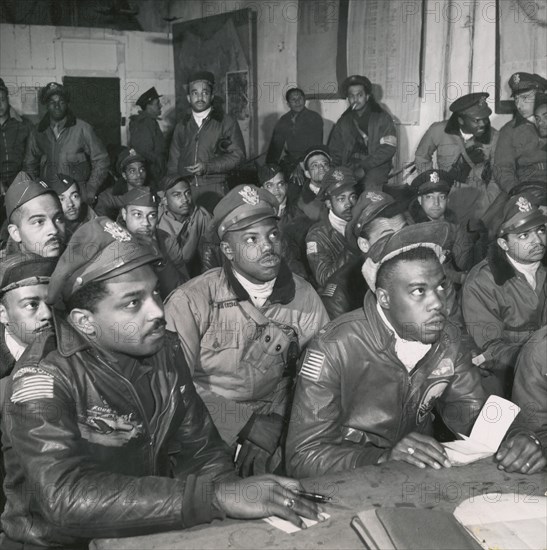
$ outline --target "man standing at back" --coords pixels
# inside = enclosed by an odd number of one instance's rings
[[[64,86],[51,81],[41,92],[41,103],[47,106],[47,113],[38,124],[37,131],[30,136],[23,168],[34,178],[39,176],[47,182],[55,178],[59,172],[72,176],[80,186],[84,200],[90,205],[94,203],[95,197],[107,175],[109,164],[108,154],[103,144],[94,131],[91,125],[75,116],[68,106],[69,96]],[[41,161],[45,156],[45,162]]]
[[[169,154],[167,173],[183,176],[192,175],[192,198],[197,205],[203,206],[211,212],[219,201],[227,192],[227,173],[237,167],[245,158],[245,144],[237,121],[213,105],[214,91],[214,75],[207,71],[199,71],[191,74],[188,80],[188,93],[187,98],[192,111],[185,115],[175,128]]]

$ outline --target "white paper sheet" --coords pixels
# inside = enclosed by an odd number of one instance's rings
[[[294,533],[303,530],[290,522],[280,518],[276,516],[271,516],[264,519],[263,517],[264,521],[286,533]],[[307,528],[311,527],[319,523],[318,521],[309,519],[307,518],[301,517],[305,524]],[[323,515],[326,519],[330,518],[330,514],[323,513]]]

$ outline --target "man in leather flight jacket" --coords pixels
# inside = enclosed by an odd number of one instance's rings
[[[176,336],[165,331],[163,308],[157,288],[157,279],[151,266],[159,257],[154,249],[135,240],[124,228],[105,217],[98,217],[78,229],[50,279],[48,303],[65,302],[67,317],[55,316],[56,336],[42,339],[27,349],[15,368],[7,390],[8,401],[2,412],[2,432],[6,474],[6,507],[2,517],[3,538],[0,544],[2,548],[86,548],[91,538],[134,536],[191,526],[227,516],[242,518],[274,513],[302,526],[296,514],[318,519],[317,506],[303,502],[297,494],[287,489],[288,480],[271,477],[237,480],[230,457],[194,387]],[[259,502],[242,498],[249,483],[260,493]],[[89,243],[101,254],[90,254]]]
[[[432,411],[435,406],[449,428],[456,433],[468,433],[485,399],[478,372],[472,365],[469,350],[463,346],[458,327],[446,319],[445,277],[439,260],[449,229],[442,222],[414,225],[380,239],[371,249],[362,271],[371,290],[366,296],[363,309],[343,315],[328,325],[308,347],[300,368],[286,446],[288,471],[295,476],[315,476],[393,460],[401,460],[422,468],[428,466],[438,469],[451,465],[442,447],[432,436]],[[519,435],[499,463],[500,468],[512,469],[519,451],[526,455],[528,465],[519,470],[525,473],[539,470],[545,464],[537,447],[529,437]]]

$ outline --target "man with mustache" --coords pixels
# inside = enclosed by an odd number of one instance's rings
[[[455,434],[469,432],[485,400],[479,374],[471,362],[471,356],[457,326],[447,320],[445,278],[441,262],[449,228],[443,223],[429,223],[410,226],[381,238],[371,248],[362,271],[370,290],[365,297],[363,308],[343,315],[328,325],[308,346],[299,370],[286,446],[288,472],[299,477],[317,476],[392,460],[403,461],[418,467],[439,469],[452,466],[443,448],[433,437],[433,407]],[[515,466],[518,450],[527,457],[528,466],[517,464],[515,470],[527,473],[538,471],[545,463],[541,457],[541,452],[530,438],[518,436],[510,443],[515,452],[498,457],[499,466],[509,470]]]
[[[345,236],[345,229],[352,216],[352,207],[357,203],[357,182],[351,169],[343,166],[331,168],[324,176],[318,197],[325,202],[328,212],[328,218],[318,221],[308,232],[306,238],[306,251],[307,259],[317,286],[319,288],[323,287],[330,276],[354,258],[356,254],[348,245]]]
[[[492,112],[487,103],[488,93],[481,92],[464,95],[456,100],[450,105],[451,117],[447,120],[432,124],[421,139],[415,154],[416,167],[419,173],[433,169],[433,156],[436,152],[438,169],[448,172],[456,183],[449,196],[449,206],[454,211],[458,222],[466,222],[471,218],[479,219],[500,192],[493,178],[492,166],[498,138],[498,131],[491,127],[489,118]]]
[[[135,240],[124,228],[105,217],[98,217],[78,229],[52,275],[48,293],[48,304],[63,303],[64,311],[53,316],[57,335],[33,345],[15,367],[7,390],[8,404],[2,419],[6,482],[10,488],[2,521],[5,546],[86,548],[92,538],[135,536],[189,527],[221,518],[260,518],[274,513],[302,527],[299,515],[320,520],[317,505],[304,500],[293,491],[302,488],[298,482],[274,476],[241,480],[235,476],[229,454],[193,384],[177,336],[165,330],[164,312],[152,266],[160,259],[154,249]]]
[[[2,256],[15,252],[31,253],[46,257],[59,257],[65,247],[66,237],[65,220],[61,204],[55,191],[48,187],[46,183],[40,180],[35,180],[25,172],[20,172],[16,177],[6,193],[5,200],[9,237],[6,248],[2,252]]]
[[[212,269],[182,286],[171,295],[166,304],[167,327],[178,334],[186,359],[194,367],[193,376],[197,389],[207,406],[222,437],[235,451],[238,443],[242,446],[236,458],[237,468],[243,475],[276,470],[280,464],[281,455],[279,446],[285,433],[293,375],[299,353],[328,320],[325,310],[311,285],[290,271],[281,257],[281,240],[276,217],[278,202],[271,193],[251,185],[240,185],[229,192],[214,209],[214,222],[226,262],[223,267]]]
[[[513,378],[513,370],[521,347],[531,334],[547,322],[547,291],[546,270],[543,264],[546,248],[546,230],[547,216],[529,200],[530,194],[521,193],[510,198],[505,206],[502,223],[498,232],[497,242],[493,244],[486,258],[471,270],[463,287],[462,309],[468,332],[483,352],[473,361],[484,374],[483,383],[488,392],[503,396],[510,396]]]
[[[74,177],[80,184],[85,202],[92,205],[108,173],[109,161],[107,151],[90,124],[76,117],[69,107],[69,93],[63,86],[55,82],[51,82],[42,89],[40,97],[41,103],[47,107],[47,113],[38,124],[37,131],[30,135],[23,167],[32,177],[40,177],[46,181],[52,180],[59,173],[65,173]],[[41,161],[45,156],[45,162]]]
[[[82,200],[79,186],[76,180],[70,176],[65,174],[58,174],[56,178],[48,182],[50,188],[54,190],[58,196],[62,206],[65,219],[66,241],[68,242],[75,231],[79,227],[84,223],[95,217],[96,215],[92,208]]]
[[[196,205],[203,206],[211,212],[228,190],[226,178],[229,171],[235,169],[245,158],[245,144],[237,121],[213,104],[215,79],[213,74],[207,71],[198,71],[190,74],[187,85],[188,91],[187,100],[191,109],[175,127],[169,153],[167,168],[168,175],[191,176],[192,197]]]

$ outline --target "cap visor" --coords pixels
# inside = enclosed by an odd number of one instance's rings
[[[280,219],[276,215],[267,213],[261,213],[246,218],[237,222],[226,229],[225,233],[229,232],[242,230],[247,228],[261,221],[272,218],[276,220]]]

